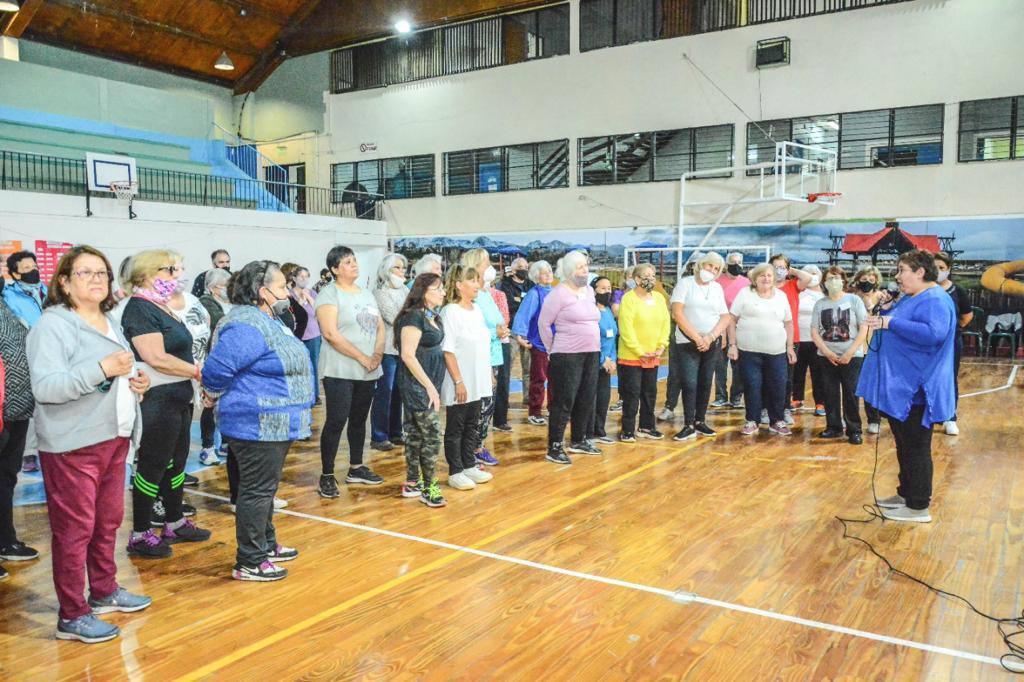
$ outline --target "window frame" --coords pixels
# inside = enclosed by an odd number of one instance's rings
[[[372,180],[378,183],[379,197],[375,200],[383,200],[387,201],[411,199],[433,198],[437,197],[436,188],[436,153],[430,153],[426,154],[414,154],[374,159],[363,159],[355,161],[345,161],[330,164],[331,200],[332,205],[342,203],[341,197],[346,190],[342,188],[334,187],[335,169],[340,166],[351,166],[353,170],[351,182],[361,183],[359,171],[360,164],[376,164],[376,175]],[[387,182],[384,171],[386,162],[404,161],[410,175],[410,193],[406,196],[389,196]],[[412,170],[417,160],[429,159],[431,172],[429,183],[429,193],[417,193],[413,190],[416,181],[411,177]]]
[[[534,142],[514,143],[447,151],[442,154],[442,196],[468,196],[539,190],[564,189],[569,187],[569,138],[561,138]],[[566,163],[564,177],[564,184],[539,186],[539,174],[541,169],[540,146],[548,144],[561,144],[565,151]],[[510,187],[509,149],[532,147],[532,163],[531,167],[532,187]],[[456,154],[472,154],[472,181],[468,192],[451,192],[449,162],[450,156]],[[498,157],[501,168],[501,176],[498,190],[484,192],[479,190],[480,174],[479,152],[491,152],[498,149]]]
[[[1016,148],[1022,138],[1018,134],[1019,130],[1024,131],[1024,121],[1021,117],[1021,106],[1024,102],[1024,95],[1012,95],[1008,96],[959,101],[957,114],[958,118],[956,143],[957,147],[957,163],[966,163],[996,162],[1017,161],[1024,159],[1024,154],[1017,154]],[[1010,100],[1009,141],[1009,156],[1005,158],[970,158],[966,159],[961,157],[961,136],[966,132],[981,132],[987,129],[980,128],[964,129],[963,124],[963,109],[965,104],[999,101],[1002,100]]]

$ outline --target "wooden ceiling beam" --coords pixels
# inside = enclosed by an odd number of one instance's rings
[[[21,5],[19,11],[13,14],[7,21],[1,35],[17,39],[21,37],[28,27],[37,12],[44,4],[43,0],[25,0]]]
[[[134,24],[208,45],[221,49],[256,58],[260,57],[260,52],[256,51],[251,45],[228,40],[217,39],[161,22],[148,19],[102,5],[80,0],[49,0],[50,4],[60,6],[80,12],[85,13],[91,12],[127,25]]]
[[[235,82],[234,94],[238,95],[258,89],[280,64],[284,62],[288,55],[283,46],[284,42],[294,34],[308,17],[319,7],[321,0],[307,0],[289,19],[287,23],[281,30],[274,42],[263,51],[255,64]]]

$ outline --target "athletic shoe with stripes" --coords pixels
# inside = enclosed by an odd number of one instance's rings
[[[288,572],[286,568],[279,567],[268,560],[263,562],[258,566],[247,566],[240,564],[236,564],[232,572],[232,577],[237,580],[244,581],[248,581],[267,582],[280,580],[285,578]]]
[[[268,554],[268,560],[275,562],[284,562],[293,560],[297,558],[299,554],[297,549],[284,546],[278,543]]]

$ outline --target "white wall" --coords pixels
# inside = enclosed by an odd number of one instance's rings
[[[669,182],[607,187],[576,187],[576,138],[582,137],[734,122],[736,153],[743,162],[747,118],[682,57],[685,53],[754,120],[946,102],[944,162],[939,166],[840,172],[841,204],[827,214],[829,219],[987,215],[1024,213],[1019,190],[1024,183],[1024,162],[956,163],[957,101],[1024,94],[1024,69],[1020,68],[1024,19],[1020,0],[918,0],[911,2],[683,38],[618,47],[356,93],[327,96],[326,133],[320,144],[319,181],[328,182],[331,163],[435,152],[437,185],[443,187],[442,152],[478,147],[570,138],[570,187],[565,189],[392,201],[386,214],[393,234],[412,235],[672,224],[677,220],[678,184]],[[755,41],[782,35],[792,38],[792,65],[758,72],[752,64]],[[786,206],[735,214],[736,223],[826,218],[820,207]],[[376,152],[359,153],[363,142],[377,143]],[[711,192],[716,181],[702,181],[702,192]],[[574,0],[572,32],[579,30]],[[729,187],[746,187],[738,178]]]
[[[327,251],[336,244],[345,244],[358,252],[361,268],[360,284],[369,284],[386,249],[387,226],[384,222],[223,208],[213,208],[150,202],[135,202],[134,209],[139,218],[128,220],[126,207],[119,206],[114,199],[92,199],[93,216],[86,218],[84,198],[38,193],[2,191],[0,195],[0,240],[21,240],[24,248],[32,250],[36,239],[90,244],[104,251],[116,269],[123,258],[147,248],[171,248],[183,253],[188,276],[194,277],[210,267],[209,255],[214,249],[225,248],[231,253],[233,267],[237,270],[250,261],[260,259],[295,262],[308,268],[315,278],[324,266]]]

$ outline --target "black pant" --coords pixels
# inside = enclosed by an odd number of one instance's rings
[[[446,408],[446,419],[444,437],[444,452],[449,468],[449,475],[454,475],[466,469],[475,467],[475,451],[479,444],[479,423],[481,408],[481,400],[460,404],[454,404]]]
[[[897,458],[899,465],[899,485],[896,493],[904,498],[908,508],[917,510],[929,508],[932,489],[933,465],[931,455],[932,428],[921,425],[925,405],[913,405],[906,420],[902,421],[886,415],[896,443]]]
[[[18,541],[13,522],[13,495],[17,480],[18,474],[22,467],[24,451],[29,419],[6,421],[0,436],[0,547],[12,545]]]
[[[956,333],[954,348],[954,385],[955,405],[958,410],[959,392],[959,372],[961,363],[963,347],[963,336],[958,326]],[[955,411],[951,421],[957,421],[957,415]]]
[[[213,448],[215,444],[214,434],[216,429],[216,423],[214,409],[204,407],[202,411],[200,421],[202,446],[204,449]]]
[[[605,437],[607,434],[605,428],[606,421],[610,400],[611,388],[610,384],[611,380],[611,375],[599,364],[597,370],[595,408],[594,417],[591,428],[588,430],[587,438],[600,437]]]
[[[619,376],[618,383],[618,391],[623,403],[621,423],[621,434],[635,435],[635,429],[639,408],[639,428],[650,430],[655,428],[655,417],[654,412],[656,401],[658,367],[647,368],[631,365],[626,365],[619,363],[617,371]]]
[[[549,407],[548,440],[549,447],[564,440],[566,425],[571,422],[570,434],[571,442],[576,443],[584,440],[593,422],[595,405],[594,397],[596,392],[597,368],[600,352],[563,353],[550,354],[548,380],[551,396]]]
[[[229,487],[229,496],[231,504],[236,504],[238,492],[240,475],[237,461],[231,450],[230,444],[228,442],[227,453],[225,460],[225,465]]]
[[[821,390],[821,380],[820,371],[821,365],[818,361],[817,348],[813,341],[800,341],[796,349],[797,361],[793,367],[792,400],[803,401],[805,394],[805,383],[808,370],[810,370],[812,395],[815,405],[824,404],[824,395]]]
[[[719,345],[715,344],[705,352],[699,351],[694,343],[679,344],[675,357],[678,365],[677,371],[681,385],[685,424],[691,425],[705,421],[713,379],[713,374],[717,358],[720,354]]]
[[[509,393],[510,388],[512,353],[512,343],[502,343],[503,364],[498,367],[494,399],[493,423],[500,426],[508,424]]]
[[[826,411],[826,429],[834,431],[843,431],[844,427],[847,436],[861,433],[862,427],[859,406],[859,400],[855,393],[863,361],[863,357],[853,357],[847,365],[834,365],[826,358],[818,356],[818,379],[813,379],[820,388]]]
[[[727,349],[722,348],[715,362],[715,373],[716,401],[736,403],[743,397],[743,385],[741,372],[739,371],[737,362],[728,359]],[[731,365],[732,383],[728,386],[728,376]]]
[[[671,411],[674,411],[683,387],[683,383],[680,371],[679,359],[682,348],[685,344],[676,342],[674,331],[670,335],[668,344],[669,356],[669,372],[667,382],[665,408]]]
[[[139,533],[149,531],[154,500],[159,495],[164,505],[166,523],[175,523],[183,518],[182,509],[184,474],[185,465],[189,452],[192,411],[191,398],[187,400],[178,396],[163,396],[162,393],[181,392],[175,384],[150,389],[140,406],[142,417],[142,436],[137,452],[132,494],[133,512],[133,531]],[[154,395],[154,391],[160,390],[161,394]],[[187,392],[191,396],[191,386]]]
[[[237,464],[239,476],[236,509],[236,540],[237,544],[236,561],[244,566],[258,566],[268,558],[268,553],[276,548],[277,542],[275,529],[272,521],[273,513],[273,501],[281,478],[285,457],[291,445],[291,441],[275,442],[248,441],[229,438],[231,451]]]
[[[869,424],[880,424],[881,416],[879,410],[871,405],[865,400],[864,403],[864,410]]]
[[[350,467],[354,468],[362,465],[364,443],[366,435],[367,419],[372,405],[376,387],[376,381],[349,380],[330,377],[324,377],[323,382],[325,401],[325,421],[322,428],[320,443],[323,475],[334,474],[334,467],[342,432],[348,424],[347,437],[349,452]]]

